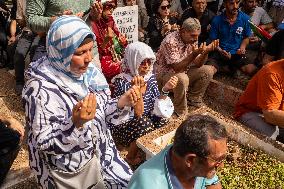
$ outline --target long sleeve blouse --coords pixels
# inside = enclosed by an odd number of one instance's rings
[[[84,124],[83,128],[79,130],[75,127],[72,121],[72,110],[74,106],[78,101],[76,97],[64,91],[55,84],[44,80],[32,79],[27,82],[23,92],[23,98],[27,120],[27,125],[29,129],[28,135],[28,139],[30,166],[37,178],[39,183],[42,188],[47,188],[54,185],[53,179],[50,173],[50,169],[54,169],[69,172],[73,172],[81,168],[97,153],[102,169],[102,175],[106,186],[118,188],[126,188],[128,182],[132,174],[132,172],[129,167],[119,155],[117,151],[109,130],[106,125],[109,123],[116,124],[119,120],[124,119],[129,115],[124,111],[117,109],[117,99],[111,99],[109,94],[104,91],[99,91],[95,93],[97,102],[96,114],[94,119]]]

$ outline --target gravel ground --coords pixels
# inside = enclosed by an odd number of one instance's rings
[[[3,69],[0,69],[0,77],[1,81],[6,81],[0,83],[0,114],[8,116],[12,116],[24,123],[24,112],[21,101],[20,97],[15,95],[14,90],[14,85],[15,85],[13,76]],[[226,122],[228,122],[239,125],[239,123],[233,120],[232,117],[233,109],[227,106],[222,106],[211,99],[211,98],[207,97],[205,99],[205,103],[207,106],[205,110],[221,119]],[[28,167],[28,157],[27,148],[26,144],[23,144],[19,154],[14,163],[11,169],[16,170]],[[247,82],[241,82],[230,77],[225,75],[216,75],[215,79],[229,85],[243,90],[245,87]],[[13,187],[14,189],[23,188],[23,189],[36,188],[36,183],[33,177],[20,185]],[[125,157],[127,153],[125,148],[119,148],[122,157]],[[180,124],[180,121],[172,121],[172,124]],[[144,152],[140,152],[141,156],[145,158]],[[133,169],[137,169],[137,166],[134,166]]]

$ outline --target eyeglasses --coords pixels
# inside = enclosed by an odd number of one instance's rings
[[[214,165],[217,166],[218,166],[223,163],[226,159],[227,155],[223,156],[221,156],[223,157],[217,160],[208,156],[205,157],[197,156],[204,159],[208,159],[216,164]]]
[[[171,9],[169,8],[172,6],[168,5],[165,5],[167,6],[161,6],[161,10]]]

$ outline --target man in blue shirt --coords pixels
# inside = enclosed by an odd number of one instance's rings
[[[211,54],[211,56],[208,60],[208,64],[213,65],[219,71],[223,71],[228,72],[232,74],[238,69],[249,75],[253,74],[256,70],[256,66],[252,63],[248,62],[245,56],[246,51],[246,47],[249,42],[249,38],[251,35],[251,29],[248,20],[250,19],[249,16],[238,10],[240,2],[239,0],[225,0],[224,3],[226,11],[219,15],[214,18],[211,24],[211,28],[209,36],[211,40],[219,39],[220,47],[218,50]]]
[[[173,145],[167,147],[158,154],[143,164],[137,169],[132,177],[127,189],[181,189],[185,188],[200,189],[222,189],[221,185],[216,174],[216,169],[221,165],[223,160],[226,158],[227,146],[227,134],[225,128],[214,119],[207,115],[197,115],[189,116],[189,118],[183,122],[176,132]]]

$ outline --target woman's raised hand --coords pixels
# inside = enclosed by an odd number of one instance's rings
[[[96,2],[92,5],[90,14],[93,19],[96,20],[100,20],[100,19],[102,15],[103,10],[103,6],[102,3],[98,2]]]
[[[147,82],[146,84],[145,81],[143,77],[139,76],[134,76],[131,82],[131,83],[133,87],[134,85],[140,88],[140,90],[141,94],[145,94],[147,86]]]
[[[174,76],[172,76],[164,86],[163,89],[164,92],[167,92],[173,89],[177,86],[178,81],[178,77]]]
[[[141,96],[140,89],[138,86],[135,85],[133,86],[120,97],[118,101],[118,108],[120,108],[120,109],[126,106],[132,107],[136,105],[136,103],[140,100]]]
[[[87,122],[93,119],[94,119],[96,111],[97,102],[96,101],[96,96],[94,93],[90,93],[81,101],[78,102],[74,107],[72,113],[72,120],[76,128],[81,128]]]

